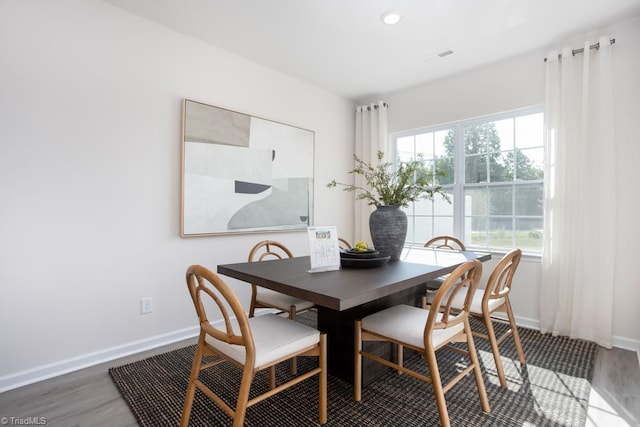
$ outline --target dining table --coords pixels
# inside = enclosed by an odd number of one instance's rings
[[[354,373],[354,321],[368,315],[397,304],[420,305],[422,296],[426,293],[426,283],[449,273],[466,261],[476,259],[482,262],[492,259],[490,253],[471,251],[462,251],[417,247],[406,247],[397,261],[390,262],[375,268],[341,268],[333,271],[311,272],[310,256],[252,262],[246,262],[217,265],[218,273],[239,280],[313,302],[317,311],[317,329],[328,334],[327,357],[329,373],[351,383]],[[363,366],[363,383],[367,384],[387,370],[383,365],[373,363]],[[392,350],[386,343],[369,350],[384,357],[393,357]]]

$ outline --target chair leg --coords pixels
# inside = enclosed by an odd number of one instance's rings
[[[432,348],[427,348],[425,352],[426,359],[431,375],[432,385],[439,413],[441,425],[443,427],[450,427],[450,422],[444,393],[435,352]]]
[[[354,401],[361,401],[362,377],[362,325],[360,320],[355,321],[354,332],[355,349],[354,354]]]
[[[183,407],[181,419],[180,423],[180,427],[187,427],[188,425],[194,397],[195,393],[195,384],[190,380],[185,400]]]
[[[276,372],[275,365],[270,367],[269,368],[269,386],[270,390],[273,390],[276,386]]]
[[[487,335],[489,340],[494,358],[497,374],[502,388],[506,388],[507,384],[501,359],[498,345],[490,313],[483,311],[483,317],[487,331]]]
[[[519,335],[518,328],[516,324],[515,319],[511,305],[508,297],[505,301],[505,305],[511,329],[514,342],[518,355],[521,365],[526,365],[526,361],[524,353],[522,347]]]
[[[427,288],[427,289],[425,293],[422,297],[422,308],[426,310],[430,310],[431,306],[431,302],[433,301],[433,298],[437,292],[437,290],[435,290]]]
[[[291,359],[291,366],[290,371],[292,375],[296,375],[297,373],[297,357],[295,357]],[[289,319],[293,321],[296,321],[296,310],[295,306],[290,306],[289,313]]]
[[[327,420],[327,363],[326,334],[321,332],[320,337],[320,343],[319,366],[321,370],[319,374],[319,422],[321,425],[326,424]]]
[[[187,427],[189,423],[189,419],[195,394],[196,387],[195,383],[199,376],[199,373],[201,369],[204,345],[204,336],[201,332],[198,343],[196,348],[187,390],[185,400],[183,407],[180,425],[182,427]]]
[[[402,345],[398,344],[397,345],[397,363],[401,368],[403,365],[404,348]],[[404,373],[400,370],[396,370],[399,375],[401,375]]]
[[[244,421],[248,404],[249,393],[254,374],[252,367],[246,365],[244,366],[240,389],[238,395],[233,421],[233,427],[240,427],[244,426]]]
[[[485,413],[489,413],[491,409],[489,403],[483,378],[475,345],[471,328],[468,319],[464,323],[467,340],[467,344],[471,361],[474,366],[474,374],[482,408]]]
[[[257,286],[252,284],[252,292],[250,302],[249,312],[249,316],[250,318],[254,317],[255,313],[256,306],[258,305],[257,292]]]

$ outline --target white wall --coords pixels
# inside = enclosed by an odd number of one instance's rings
[[[0,11],[0,253],[0,390],[179,338],[195,331],[195,315],[183,277],[188,264],[199,263],[215,270],[217,264],[244,261],[252,244],[268,236],[286,243],[298,255],[308,255],[306,232],[188,238],[179,238],[181,101],[187,98],[315,131],[315,223],[337,225],[340,233],[351,240],[353,233],[351,195],[324,186],[333,178],[346,179],[353,150],[354,118],[352,102],[169,30],[96,0],[1,0]],[[153,314],[140,315],[140,297],[153,297]],[[248,304],[249,285],[229,280]]]
[[[617,258],[614,323],[614,345],[625,348],[640,349],[640,311],[636,308],[640,297],[640,282],[637,277],[637,248],[640,241],[640,224],[637,213],[640,209],[640,199],[637,184],[640,180],[640,169],[637,165],[640,154],[637,123],[640,113],[640,16],[632,18],[562,40],[545,50],[527,53],[504,61],[429,83],[376,97],[389,103],[389,132],[413,129],[471,118],[537,105],[544,104],[545,83],[544,58],[549,51],[567,46],[582,47],[585,41],[596,40],[601,34],[615,37],[614,53],[617,156],[617,171],[594,171],[594,173],[617,173],[620,185],[617,189],[617,206],[611,206],[611,217],[602,220],[617,220],[618,231]],[[527,258],[521,263],[513,293],[513,305],[520,322],[527,326],[537,326],[539,315],[540,262],[534,258]],[[598,248],[598,242],[593,242],[595,250],[603,251],[611,248]],[[490,271],[492,264],[486,263],[484,271]],[[374,100],[363,99],[360,104]]]

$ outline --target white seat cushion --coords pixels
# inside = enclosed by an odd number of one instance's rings
[[[424,331],[429,311],[416,307],[405,305],[394,306],[365,317],[361,320],[363,329],[370,331],[419,348],[424,349]],[[454,336],[464,329],[461,323],[445,329],[437,329],[433,331],[432,338],[432,346],[435,347],[447,342]],[[442,316],[439,312],[437,320],[440,320]]]
[[[475,314],[482,315],[482,301],[484,294],[484,289],[478,289],[475,293],[470,308],[470,312]],[[468,288],[464,288],[454,297],[452,304],[452,308],[458,309],[462,309],[467,294]],[[504,304],[504,298],[499,298],[497,299],[490,299],[488,303],[488,308],[491,313]]]
[[[262,288],[258,288],[257,299],[264,304],[277,308],[283,311],[289,311],[291,306],[295,306],[297,311],[302,311],[313,307],[314,303],[298,298],[268,289]]]
[[[264,367],[281,358],[319,343],[320,335],[319,331],[294,321],[271,314],[249,318],[249,323],[255,344],[256,356],[254,368]],[[244,365],[246,353],[244,346],[228,344],[207,335],[206,340],[209,345],[240,363]],[[234,330],[238,335],[240,331],[237,322],[234,321]]]

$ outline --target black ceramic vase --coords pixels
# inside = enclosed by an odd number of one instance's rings
[[[407,230],[407,218],[406,213],[397,206],[379,206],[375,211],[371,213],[369,220],[369,225],[373,246],[380,254],[380,256],[390,256],[390,261],[395,261],[399,260],[406,238]]]

